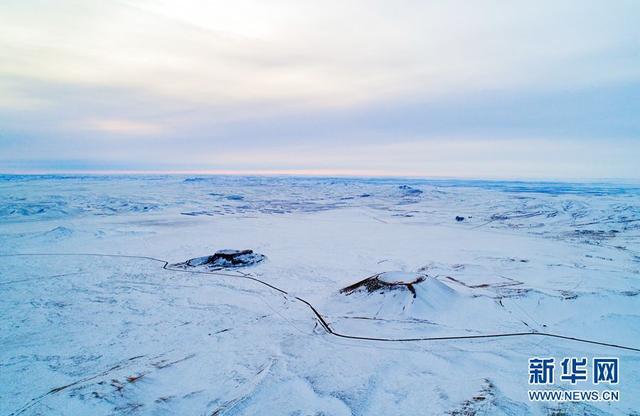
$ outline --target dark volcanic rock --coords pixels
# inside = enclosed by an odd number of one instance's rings
[[[407,196],[415,196],[419,195],[423,193],[424,192],[419,189],[417,189],[407,185],[402,185],[398,186],[398,189],[402,190],[403,194]]]
[[[235,268],[251,266],[261,262],[266,259],[266,256],[256,253],[249,249],[243,250],[235,250],[228,249],[218,251],[210,256],[199,257],[188,260],[182,263],[173,264],[173,266],[182,268],[201,267],[205,267],[209,269],[216,270],[231,268]]]
[[[227,195],[225,198],[228,200],[241,201],[245,198],[243,196],[239,195],[231,194],[233,195]]]
[[[409,273],[399,272],[387,272],[374,275],[344,288],[339,292],[348,295],[357,291],[363,290],[369,293],[379,291],[399,289],[405,289],[411,292],[412,296],[416,298],[416,292],[413,285],[423,282],[426,278],[426,275],[417,275]]]

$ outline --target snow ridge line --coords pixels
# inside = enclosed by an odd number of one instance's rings
[[[312,312],[327,334],[342,338],[358,340],[385,342],[408,342],[431,341],[441,341],[473,339],[489,339],[528,336],[537,336],[554,338],[626,350],[636,352],[640,352],[640,348],[603,342],[557,334],[542,332],[521,332],[458,336],[425,337],[407,338],[388,338],[372,337],[343,334],[335,331],[330,327],[328,323],[312,304],[302,298],[295,296],[294,299],[304,303]],[[141,259],[162,263],[162,269],[170,271],[198,274],[205,274],[247,279],[254,281],[270,288],[284,295],[290,295],[287,291],[262,280],[251,276],[234,274],[230,273],[198,271],[171,268],[168,261],[149,256],[124,255],[116,254],[88,253],[17,253],[13,254],[0,254],[1,257],[36,256],[84,256]]]

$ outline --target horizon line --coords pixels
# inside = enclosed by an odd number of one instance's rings
[[[608,183],[615,182],[635,183],[640,184],[640,178],[608,177],[591,178],[581,177],[570,177],[566,178],[535,176],[493,176],[489,175],[463,176],[432,175],[418,174],[397,174],[375,171],[333,170],[311,169],[269,170],[227,170],[205,169],[166,170],[152,169],[148,170],[144,169],[137,170],[131,169],[84,169],[50,170],[41,169],[25,170],[0,170],[0,176],[31,176],[84,175],[92,176],[161,175],[177,176],[184,175],[219,176],[252,176],[279,177],[354,178],[388,179],[451,180],[499,181],[548,182],[587,182],[591,183],[600,182]]]

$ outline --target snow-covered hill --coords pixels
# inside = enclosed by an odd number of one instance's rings
[[[632,414],[640,408],[640,352],[550,337],[459,338],[476,335],[543,332],[640,349],[640,188],[632,185],[332,178],[131,176],[36,177],[3,176],[0,185],[0,414],[32,415],[293,414],[361,415],[454,414]],[[620,357],[620,401],[609,403],[535,403],[528,401],[528,358],[537,357]],[[251,249],[260,261],[235,262],[226,257],[249,255],[223,249]],[[452,340],[386,342],[358,338],[400,339],[456,337]],[[324,328],[317,312],[335,334]]]

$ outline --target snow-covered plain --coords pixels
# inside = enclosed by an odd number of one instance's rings
[[[296,296],[312,304],[336,333],[364,337],[400,339],[528,332],[544,332],[640,348],[640,187],[630,185],[460,181],[202,176],[2,176],[0,182],[0,415],[215,415],[219,414],[310,415],[638,414],[640,410],[640,352],[542,336],[395,342],[341,338],[327,333],[311,309]],[[528,358],[535,357],[620,357],[619,403],[533,403],[528,401]],[[210,274],[162,266],[212,254],[221,249],[252,249],[267,259],[251,267]],[[409,290],[404,287],[340,293],[341,289],[375,274],[402,270],[386,276],[428,276]],[[246,277],[254,277],[288,293],[279,291]],[[587,382],[582,389],[600,388]],[[574,388],[564,382],[558,388]]]

